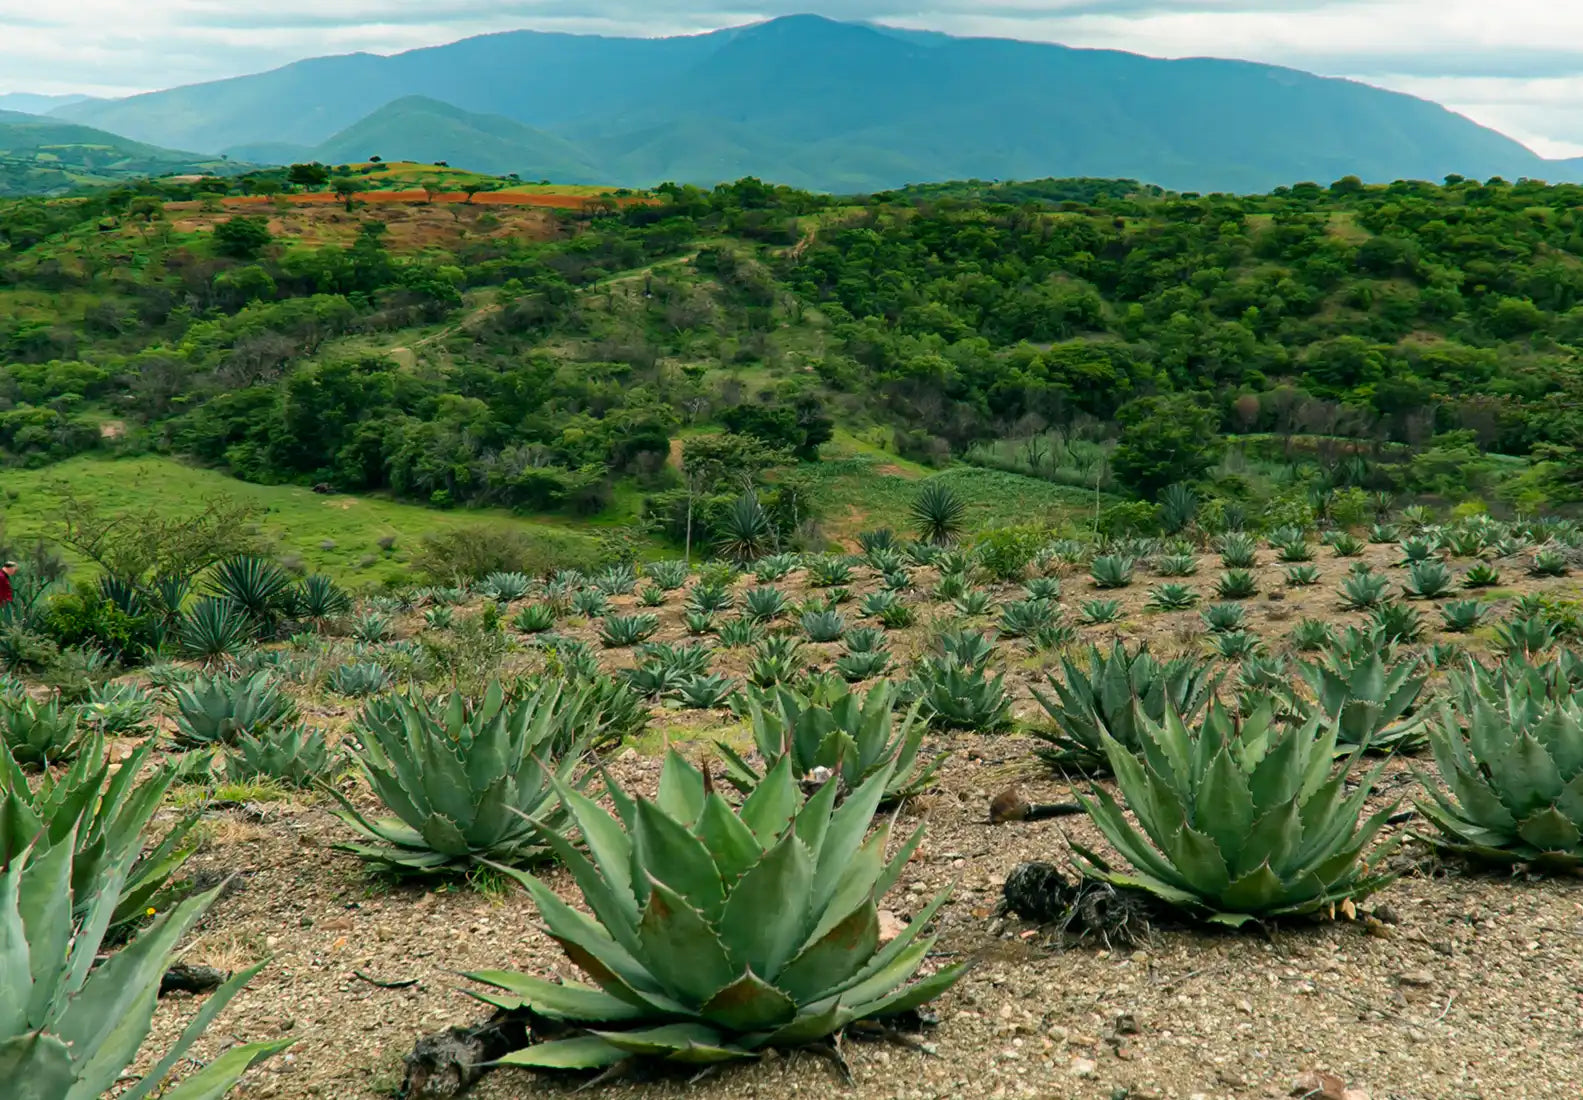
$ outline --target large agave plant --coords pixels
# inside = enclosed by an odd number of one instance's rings
[[[1408,716],[1427,683],[1428,674],[1419,674],[1421,660],[1413,656],[1389,665],[1377,647],[1365,653],[1346,653],[1334,647],[1319,662],[1297,662],[1295,667],[1314,692],[1321,715],[1336,728],[1338,742],[1343,746],[1365,748],[1374,751],[1410,750],[1423,744],[1425,737],[1425,715]]]
[[[960,963],[913,982],[933,943],[923,933],[947,895],[936,896],[898,937],[880,945],[878,906],[922,838],[920,828],[886,861],[889,822],[869,834],[869,826],[892,776],[883,768],[837,808],[835,781],[802,803],[787,757],[735,811],[692,766],[673,754],[664,764],[657,800],[635,799],[611,785],[615,816],[573,791],[562,791],[588,846],[589,855],[550,829],[540,830],[543,839],[568,865],[593,916],[583,914],[531,876],[518,875],[533,897],[549,933],[598,987],[496,971],[469,975],[490,988],[476,996],[504,1010],[527,1010],[577,1029],[572,1035],[507,1054],[501,1064],[557,1069],[606,1067],[638,1056],[695,1065],[753,1058],[770,1049],[801,1047],[828,1039],[853,1022],[902,1013],[934,999],[958,980],[968,964]]]
[[[548,855],[539,826],[554,830],[565,825],[565,813],[555,784],[570,781],[588,747],[584,701],[562,699],[560,685],[549,685],[509,706],[497,681],[475,707],[454,693],[443,706],[420,697],[383,697],[365,706],[354,726],[360,744],[353,755],[376,795],[395,818],[369,818],[333,787],[330,791],[345,807],[339,815],[365,841],[342,846],[370,861],[400,873],[426,873],[465,868],[482,861],[519,865]]]
[[[849,793],[883,768],[890,776],[885,798],[892,801],[926,790],[944,759],[943,753],[924,763],[919,757],[926,724],[920,720],[918,703],[897,721],[895,713],[897,694],[894,686],[883,682],[864,695],[843,690],[832,699],[816,700],[784,686],[748,695],[747,706],[754,739],[765,772],[772,770],[783,758],[790,757],[794,776],[803,779],[823,769],[841,782],[843,793]],[[726,765],[728,782],[748,794],[763,781],[763,775],[727,744],[716,742]]]
[[[1345,793],[1350,761],[1335,766],[1335,726],[1317,720],[1283,726],[1274,722],[1266,708],[1238,727],[1218,704],[1212,705],[1201,728],[1193,729],[1169,711],[1163,723],[1142,722],[1138,755],[1108,735],[1103,740],[1124,804],[1138,819],[1134,828],[1113,796],[1098,788],[1081,801],[1099,830],[1136,870],[1119,874],[1092,851],[1076,849],[1091,873],[1113,884],[1141,888],[1171,904],[1232,927],[1256,919],[1311,913],[1374,892],[1390,878],[1372,870],[1396,841],[1367,852],[1395,807],[1390,805],[1364,821],[1361,814],[1379,776],[1379,766],[1364,776],[1350,796]]]
[[[1479,858],[1572,870],[1583,865],[1583,711],[1571,689],[1525,661],[1513,661],[1511,667],[1491,673],[1473,664],[1466,674],[1453,673],[1453,689],[1429,735],[1443,788],[1428,781],[1423,784],[1431,797],[1417,806],[1438,831],[1438,845]]]
[[[265,777],[298,788],[307,788],[324,778],[331,768],[331,757],[323,731],[295,726],[257,736],[241,734],[227,750],[225,763],[227,778],[233,782],[245,782]]]
[[[930,724],[945,729],[960,729],[988,732],[1003,728],[1010,720],[1011,700],[1005,689],[1003,673],[991,675],[987,664],[966,665],[948,656],[924,661],[916,671],[910,693],[921,700],[923,713]]]
[[[0,741],[19,764],[40,767],[48,763],[68,761],[76,755],[82,740],[77,712],[70,708],[63,708],[56,699],[41,703],[24,695],[0,700]]]
[[[750,491],[739,496],[719,519],[714,546],[721,556],[736,562],[749,562],[763,554],[769,548],[774,535],[774,528],[757,495]]]
[[[177,710],[174,739],[181,748],[205,748],[229,743],[242,734],[258,735],[287,723],[297,716],[297,705],[278,684],[269,670],[265,669],[239,679],[222,676],[200,676],[188,684],[176,687],[173,694]]]
[[[165,1100],[212,1100],[225,1094],[254,1063],[291,1045],[286,1041],[235,1046],[180,1082],[167,1087],[168,1079],[206,1028],[264,964],[240,972],[211,995],[174,1044],[138,1078],[127,1075],[152,1027],[161,981],[180,944],[220,894],[220,886],[160,916],[127,945],[97,966],[116,901],[126,882],[137,846],[122,849],[83,887],[71,835],[65,843],[37,843],[10,858],[0,879],[0,943],[5,945],[5,965],[0,968],[0,1062],[5,1072],[4,1095],[22,1100],[93,1100],[113,1094],[125,1100],[143,1100],[157,1092]]]
[[[145,848],[144,834],[176,775],[169,766],[142,776],[153,745],[147,742],[113,770],[101,740],[94,738],[65,773],[46,776],[31,789],[14,758],[0,752],[0,865],[9,864],[31,845],[38,853],[51,846],[75,846],[78,851],[72,864],[73,890],[84,906],[102,890],[112,868],[123,868],[110,909],[112,926],[142,917],[150,906],[162,909],[171,891],[171,879],[197,847],[187,839],[197,817],[185,818],[172,827],[158,844]],[[122,867],[122,856],[129,852],[131,863]]]
[[[1168,709],[1191,723],[1212,697],[1222,677],[1211,675],[1209,666],[1185,657],[1161,664],[1144,647],[1131,654],[1117,641],[1108,654],[1090,645],[1085,670],[1070,658],[1063,658],[1063,677],[1047,676],[1054,698],[1034,687],[1033,695],[1053,721],[1053,728],[1034,728],[1028,732],[1047,744],[1035,750],[1040,759],[1058,771],[1073,770],[1092,773],[1106,770],[1108,759],[1103,743],[1106,735],[1136,751],[1141,721],[1162,722]]]

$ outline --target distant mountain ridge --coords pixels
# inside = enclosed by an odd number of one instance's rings
[[[59,194],[87,186],[169,174],[214,172],[240,167],[224,164],[217,158],[153,146],[62,119],[0,109],[0,196]]]
[[[437,159],[485,171],[645,187],[666,179],[707,184],[748,174],[819,190],[862,191],[951,178],[1127,177],[1182,190],[1257,191],[1300,180],[1440,178],[1450,173],[1580,179],[1583,163],[1546,161],[1516,141],[1427,101],[1357,83],[1264,64],[1210,59],[1162,60],[1123,52],[893,30],[803,15],[700,35],[659,39],[608,38],[523,31],[485,36],[387,57],[359,54],[306,60],[270,72],[115,100],[83,101],[51,113],[154,144],[250,154],[310,152],[320,160]]]

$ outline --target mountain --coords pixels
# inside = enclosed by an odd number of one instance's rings
[[[1481,177],[1583,178],[1579,164],[1546,161],[1519,143],[1431,102],[1353,82],[1263,64],[1211,59],[1162,60],[1128,53],[998,39],[963,38],[794,16],[702,35],[646,40],[514,31],[386,57],[363,54],[312,59],[266,73],[115,100],[74,103],[52,112],[146,141],[218,151],[337,149],[336,162],[370,156],[422,158],[424,149],[445,149],[452,164],[486,170],[532,155],[579,178],[640,187],[668,179],[707,184],[748,174],[821,190],[860,191],[949,178],[1129,177],[1182,190],[1256,191],[1302,180]]]
[[[42,115],[59,108],[87,101],[90,97],[83,95],[50,95],[27,93],[0,93],[0,111],[8,111]]]
[[[0,110],[0,196],[59,194],[79,187],[154,176],[229,170],[242,166],[224,164],[217,159],[143,144],[85,126],[24,113]]]

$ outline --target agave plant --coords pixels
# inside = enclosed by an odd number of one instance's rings
[[[1451,591],[1455,579],[1449,568],[1437,559],[1413,563],[1409,568],[1409,579],[1403,586],[1404,592],[1410,597],[1424,599],[1436,599]]]
[[[629,595],[635,590],[638,580],[637,568],[630,564],[618,564],[611,566],[593,578],[593,584],[599,590],[609,596]]]
[[[1317,584],[1319,579],[1319,570],[1313,565],[1298,565],[1287,568],[1284,572],[1284,583],[1289,587],[1308,587]]]
[[[986,614],[994,603],[991,594],[986,590],[974,588],[965,591],[951,601],[958,613],[964,616],[973,617]]]
[[[1482,623],[1487,612],[1487,606],[1478,600],[1469,599],[1452,601],[1442,606],[1441,611],[1444,630],[1453,633],[1466,633],[1476,629]]]
[[[648,584],[640,588],[637,594],[639,603],[646,607],[661,607],[665,605],[668,599],[668,594],[666,590],[654,584]]]
[[[1026,637],[1053,622],[1057,614],[1057,607],[1047,599],[1030,598],[1025,600],[1007,603],[1002,609],[998,624],[1000,632],[1009,637]]]
[[[1250,536],[1241,532],[1232,532],[1223,536],[1220,541],[1220,550],[1223,566],[1228,569],[1249,569],[1257,564],[1257,542]]]
[[[1116,589],[1125,588],[1133,582],[1134,559],[1116,555],[1103,555],[1095,558],[1091,564],[1090,577],[1095,587],[1102,589]]]
[[[752,574],[760,584],[768,584],[784,579],[797,565],[796,555],[784,553],[763,557],[752,564]]]
[[[352,755],[377,797],[396,817],[370,819],[334,787],[328,789],[344,806],[339,815],[362,839],[340,847],[397,873],[426,873],[462,869],[483,861],[517,865],[548,857],[544,834],[564,827],[566,815],[559,792],[572,778],[588,748],[586,688],[564,699],[561,684],[547,685],[520,701],[507,704],[500,683],[493,682],[475,707],[455,693],[443,706],[419,696],[385,696],[366,705],[353,726],[359,744]]]
[[[57,698],[41,703],[24,696],[0,699],[0,742],[19,764],[38,767],[73,759],[82,746],[84,732],[80,729],[78,711],[61,706]]]
[[[684,627],[690,635],[699,636],[709,634],[715,630],[714,616],[708,612],[686,611],[683,617]],[[751,623],[746,624],[751,627]]]
[[[332,766],[330,753],[323,731],[298,725],[267,732],[259,736],[242,734],[226,749],[225,760],[226,775],[231,782],[240,783],[265,778],[300,788],[312,787],[326,777]]]
[[[1189,553],[1164,555],[1156,559],[1155,568],[1156,574],[1162,577],[1183,577],[1195,575],[1198,570],[1198,561],[1195,555]]]
[[[89,698],[79,709],[80,720],[89,728],[106,735],[127,736],[145,732],[158,713],[158,702],[151,693],[132,683],[107,683],[94,685],[90,690]]]
[[[940,657],[964,667],[974,668],[987,665],[996,653],[996,635],[992,632],[969,630],[948,630],[940,633],[934,641]]]
[[[913,691],[922,702],[922,712],[931,725],[945,729],[961,729],[990,732],[1005,726],[1010,718],[1011,700],[1004,686],[1004,673],[991,676],[987,664],[964,665],[949,656],[923,661],[915,673]]]
[[[901,605],[902,601],[895,593],[887,591],[877,591],[867,595],[859,605],[860,610],[865,616],[879,617],[887,610]]]
[[[1500,623],[1496,628],[1497,644],[1505,654],[1526,656],[1542,652],[1553,644],[1557,635],[1557,625],[1541,613],[1527,616],[1515,616]]]
[[[351,626],[350,634],[355,640],[370,645],[382,644],[395,636],[394,626],[389,616],[380,612],[371,610],[355,618]]]
[[[1459,558],[1475,558],[1481,555],[1486,549],[1485,535],[1478,530],[1466,529],[1446,533],[1441,541],[1442,546],[1451,556]]]
[[[762,769],[757,769],[728,745],[717,741],[731,785],[748,795],[788,757],[795,777],[832,774],[840,785],[838,797],[845,797],[882,770],[889,776],[884,792],[886,801],[910,797],[928,788],[945,757],[940,753],[927,760],[920,757],[926,725],[920,719],[920,703],[897,717],[898,694],[894,686],[883,682],[864,695],[839,687],[821,700],[785,687],[748,694],[747,711]]]
[[[764,638],[764,629],[752,620],[744,616],[729,620],[719,626],[717,633],[719,644],[726,648],[737,648],[755,645]]]
[[[42,844],[17,852],[0,875],[0,942],[6,944],[7,966],[0,973],[0,1050],[4,1050],[8,1095],[45,1100],[92,1100],[108,1094],[138,1100],[158,1092],[166,1100],[197,1100],[222,1096],[256,1063],[290,1045],[289,1040],[234,1046],[199,1071],[170,1086],[169,1077],[207,1027],[264,964],[241,971],[213,993],[173,1045],[140,1078],[127,1075],[152,1027],[161,982],[181,943],[218,897],[222,886],[188,900],[161,916],[97,967],[114,906],[137,853],[135,847],[107,860],[88,890],[77,886],[80,872],[72,843]],[[84,914],[78,923],[69,918],[74,909]]]
[[[909,509],[914,529],[920,540],[941,547],[954,542],[964,529],[967,511],[966,503],[951,487],[939,481],[927,481],[914,498]]]
[[[721,556],[735,562],[749,562],[760,556],[769,548],[774,535],[774,528],[756,493],[749,491],[738,497],[719,519],[714,546]]]
[[[786,613],[790,605],[784,594],[777,588],[765,586],[748,589],[743,596],[743,614],[757,622],[770,622]]]
[[[1369,534],[1369,542],[1376,544],[1385,544],[1396,542],[1400,536],[1399,528],[1395,524],[1377,523],[1371,526]]]
[[[1559,550],[1545,549],[1536,552],[1529,563],[1528,572],[1534,577],[1564,577],[1569,571],[1566,558]]]
[[[598,618],[607,614],[610,606],[608,596],[598,589],[586,588],[574,592],[570,602],[573,612],[588,618]]]
[[[455,625],[455,608],[448,606],[434,606],[424,611],[424,621],[426,629],[436,631],[450,630]]]
[[[1252,572],[1242,569],[1235,569],[1224,572],[1216,582],[1216,593],[1219,598],[1225,600],[1234,600],[1247,599],[1257,594],[1258,586]]]
[[[1389,587],[1389,581],[1384,576],[1368,573],[1354,573],[1344,578],[1340,593],[1342,607],[1347,610],[1367,610],[1375,608],[1384,600]]]
[[[912,625],[917,617],[913,607],[903,603],[897,603],[883,609],[877,616],[880,623],[887,629],[904,629]]]
[[[882,585],[887,590],[895,592],[901,592],[909,590],[914,586],[913,578],[906,568],[897,568],[883,572]]]
[[[661,589],[668,592],[681,589],[686,583],[690,570],[690,564],[683,560],[669,560],[649,563],[643,567],[643,572]]]
[[[827,588],[850,584],[853,577],[852,565],[847,557],[836,555],[826,555],[809,559],[806,566],[809,583],[814,588]]]
[[[734,599],[729,584],[716,581],[701,580],[690,590],[687,603],[690,610],[711,613],[720,613],[733,607]]]
[[[211,664],[235,661],[253,640],[255,630],[246,615],[228,600],[217,597],[207,597],[197,601],[190,610],[182,614],[178,624],[179,648],[184,655]]]
[[[1278,725],[1266,709],[1237,725],[1217,702],[1197,730],[1169,711],[1162,722],[1145,720],[1140,726],[1140,756],[1107,736],[1103,742],[1123,801],[1098,788],[1081,802],[1101,834],[1136,870],[1118,873],[1091,850],[1076,848],[1089,873],[1114,885],[1143,889],[1173,906],[1235,928],[1251,920],[1313,913],[1375,892],[1391,877],[1373,871],[1397,840],[1368,851],[1395,808],[1393,803],[1364,821],[1362,814],[1380,774],[1379,766],[1365,774],[1349,797],[1346,793],[1349,762],[1335,766],[1336,727],[1317,721]],[[1123,804],[1137,817],[1136,829],[1123,813]]]
[[[512,621],[513,628],[524,634],[539,634],[554,628],[556,621],[556,612],[553,605],[546,603],[530,603],[521,608]]]
[[[1396,564],[1403,566],[1409,566],[1414,563],[1430,561],[1435,553],[1435,544],[1427,537],[1413,536],[1401,541],[1399,548],[1403,557]]]
[[[1319,662],[1296,661],[1296,670],[1315,693],[1318,712],[1334,727],[1339,744],[1378,752],[1415,749],[1425,741],[1424,715],[1411,713],[1427,683],[1428,676],[1420,673],[1421,662],[1419,658],[1404,659],[1390,665],[1377,647],[1366,654],[1344,654],[1332,648]]]
[[[395,678],[390,669],[376,661],[362,661],[339,665],[329,674],[328,685],[331,690],[339,694],[356,698],[365,697],[386,690]]]
[[[1461,584],[1465,588],[1473,589],[1491,587],[1498,585],[1501,579],[1499,572],[1494,566],[1483,562],[1479,562],[1470,566],[1463,576]]]
[[[1300,532],[1294,536],[1279,542],[1272,541],[1272,545],[1277,549],[1278,560],[1283,563],[1301,563],[1313,561],[1313,550]]]
[[[845,618],[838,611],[829,609],[816,611],[810,610],[801,615],[800,624],[803,631],[812,642],[825,643],[839,641],[847,628]]]
[[[1421,616],[1417,610],[1403,603],[1392,601],[1377,606],[1370,614],[1371,629],[1385,641],[1391,643],[1410,643],[1416,641],[1422,634],[1424,626]]]
[[[713,709],[723,706],[735,687],[735,680],[723,674],[697,674],[683,679],[678,683],[676,691],[684,707],[691,709]]]
[[[843,640],[846,651],[850,653],[872,652],[883,648],[886,642],[886,636],[883,630],[872,627],[853,627],[847,631]]]
[[[270,634],[280,616],[292,608],[294,586],[290,574],[276,563],[256,556],[243,555],[224,560],[216,566],[210,581],[211,594],[227,601],[249,618],[257,634]]]
[[[1209,642],[1217,655],[1228,660],[1239,660],[1257,656],[1263,652],[1263,643],[1257,634],[1248,629],[1212,634]]]
[[[572,791],[564,792],[591,856],[548,829],[542,835],[569,866],[592,916],[585,916],[532,876],[518,875],[534,899],[548,931],[600,988],[496,971],[469,975],[489,989],[476,995],[504,1011],[528,1011],[574,1029],[569,1035],[507,1054],[500,1064],[560,1069],[605,1067],[637,1057],[695,1065],[758,1057],[763,1051],[824,1041],[852,1023],[913,1010],[948,989],[966,970],[963,962],[913,982],[933,943],[922,936],[948,895],[944,892],[927,904],[895,940],[879,946],[879,905],[921,840],[921,828],[886,862],[889,822],[867,833],[891,777],[883,768],[836,809],[837,782],[828,783],[803,803],[788,758],[768,774],[738,810],[733,810],[696,769],[674,754],[665,762],[656,801],[634,798],[612,785],[613,815]]]
[[[1335,556],[1347,558],[1356,557],[1362,553],[1365,547],[1364,542],[1352,534],[1343,532],[1331,540],[1330,545]],[[1393,533],[1389,538],[1376,541],[1394,541],[1395,537]]]
[[[640,651],[640,655],[645,664],[653,664],[665,667],[680,677],[690,677],[704,674],[708,671],[712,660],[711,650],[703,645],[675,645],[655,643],[647,643]]]
[[[197,819],[195,815],[177,821],[157,845],[145,846],[145,833],[176,775],[170,766],[143,777],[153,745],[147,741],[117,766],[112,764],[101,739],[93,738],[64,773],[46,775],[32,788],[11,755],[0,751],[0,867],[10,863],[31,845],[38,851],[50,846],[76,847],[72,887],[84,904],[106,887],[104,880],[125,856],[132,859],[112,897],[111,925],[121,925],[143,917],[149,908],[164,909],[174,893],[170,880],[198,847],[187,838]]]
[[[848,682],[857,683],[882,676],[890,666],[890,654],[885,649],[872,649],[858,652],[848,652],[836,658],[834,665],[835,671]]]
[[[1172,583],[1157,586],[1151,589],[1146,607],[1152,610],[1168,612],[1192,609],[1201,599],[1200,593],[1186,584]]]
[[[610,615],[602,620],[599,630],[600,643],[607,648],[620,648],[631,647],[647,640],[658,630],[659,620],[655,615],[646,613],[631,615]]]
[[[964,596],[969,590],[969,585],[965,576],[960,573],[947,572],[943,574],[931,593],[932,597],[936,600],[944,602],[954,601]]]
[[[1243,605],[1234,603],[1212,604],[1200,612],[1204,625],[1213,633],[1226,633],[1241,630],[1246,622],[1246,610]]]
[[[1220,677],[1211,677],[1208,667],[1185,657],[1162,665],[1143,646],[1131,654],[1117,641],[1108,653],[1090,645],[1084,667],[1070,658],[1062,659],[1062,676],[1046,675],[1053,697],[1034,687],[1033,694],[1054,725],[1029,731],[1048,746],[1036,748],[1038,757],[1056,770],[1100,771],[1106,764],[1102,733],[1136,749],[1138,722],[1143,716],[1159,721],[1169,709],[1191,721],[1209,701],[1218,686]]]
[[[1443,789],[1427,781],[1422,784],[1431,797],[1418,803],[1419,811],[1437,828],[1439,846],[1479,858],[1570,871],[1583,864],[1583,809],[1574,793],[1583,783],[1583,711],[1569,689],[1557,693],[1545,673],[1527,664],[1530,675],[1492,674],[1473,664],[1466,674],[1453,674],[1453,689],[1429,735]]]
[[[1079,621],[1084,625],[1096,625],[1118,621],[1121,616],[1121,602],[1115,599],[1094,599],[1083,602],[1079,608]]]
[[[800,640],[788,635],[771,635],[756,645],[748,666],[748,680],[760,687],[768,687],[794,680],[803,667]]]
[[[172,690],[177,711],[174,740],[179,748],[206,748],[229,743],[242,734],[258,735],[292,721],[297,715],[296,703],[282,690],[269,670],[261,670],[243,678],[235,679],[223,676],[202,676]]]

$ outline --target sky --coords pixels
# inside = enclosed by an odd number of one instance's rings
[[[987,35],[1127,50],[1162,57],[1203,56],[1243,58],[1347,77],[1429,98],[1515,137],[1546,156],[1583,155],[1583,4],[1575,0],[805,0],[779,4],[770,0],[270,0],[266,5],[232,0],[0,0],[0,92],[126,94],[269,69],[305,57],[356,51],[388,53],[494,31],[520,28],[644,36],[693,33],[799,11],[965,35]]]

